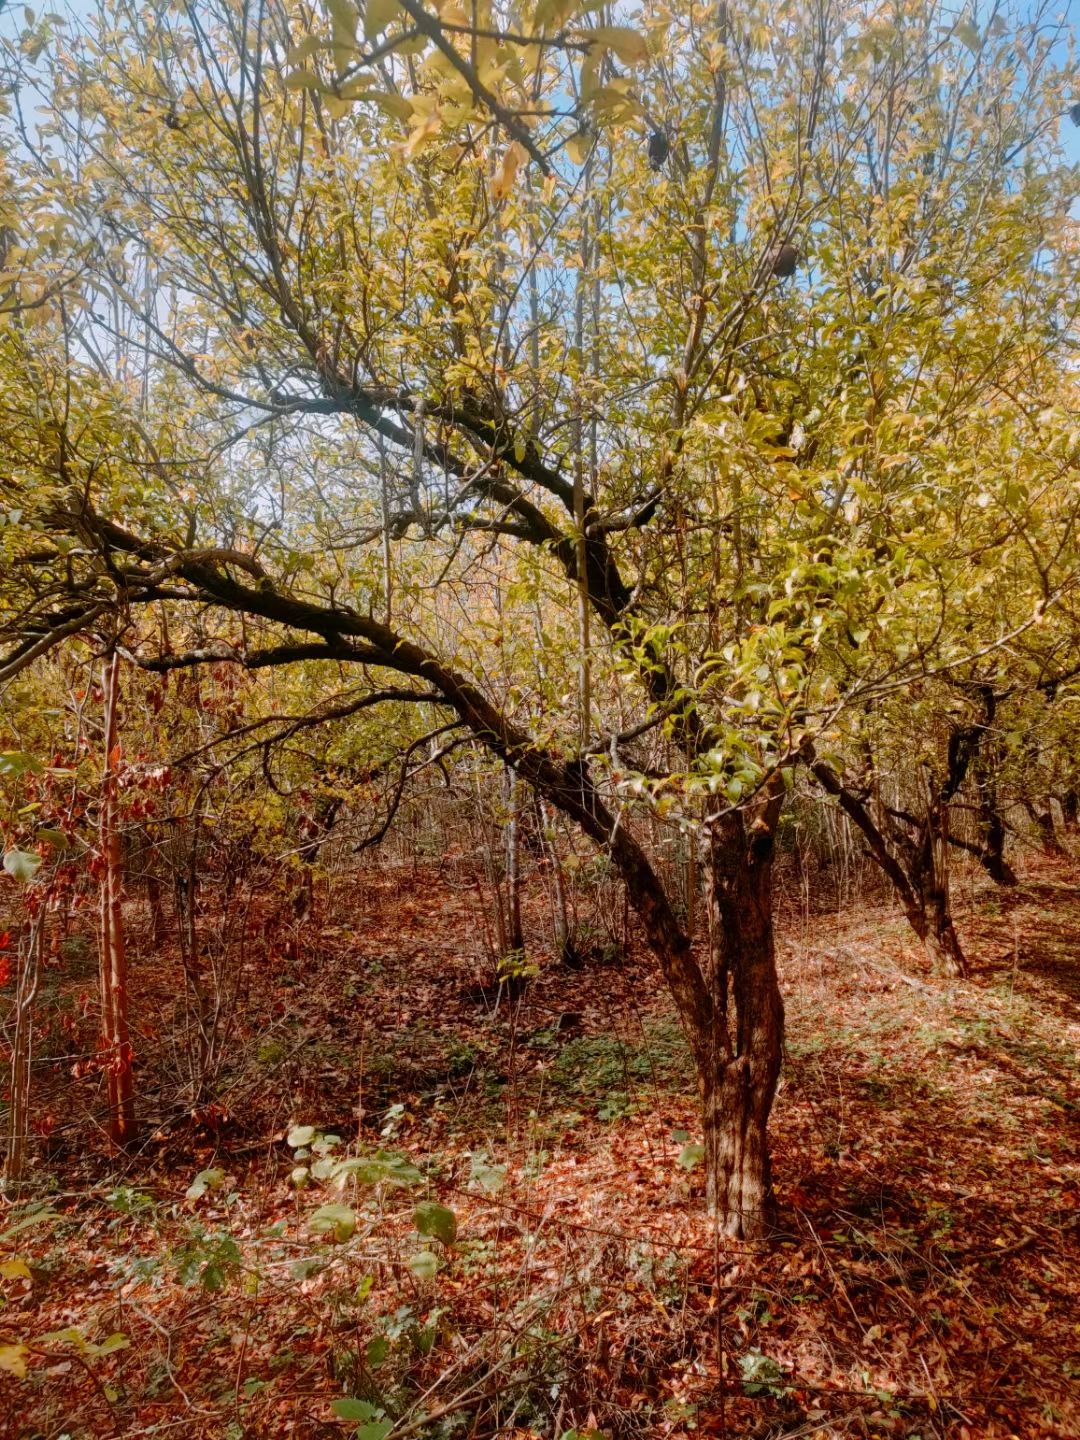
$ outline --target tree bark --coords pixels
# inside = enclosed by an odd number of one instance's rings
[[[18,955],[19,965],[14,1008],[15,1021],[11,1055],[10,1105],[8,1119],[8,1143],[3,1174],[3,1191],[8,1192],[23,1182],[26,1159],[30,1109],[30,1067],[33,1031],[33,1008],[39,985],[46,914],[46,907],[43,902],[32,921],[25,946],[20,945]]]
[[[765,1236],[775,1223],[775,1207],[766,1130],[780,1072],[784,1029],[784,1009],[776,970],[772,897],[773,838],[784,794],[779,776],[753,813],[725,810],[709,818],[709,889],[711,929],[712,1057],[701,1076],[708,1206],[722,1234],[733,1238],[756,1239]]]
[[[516,772],[511,769],[506,773],[507,789],[507,816],[505,833],[508,918],[508,938],[510,951],[520,960],[524,958],[524,938],[522,921],[520,885],[520,809],[519,782]]]
[[[1070,788],[1061,795],[1060,801],[1065,832],[1076,833],[1080,828],[1080,793],[1074,788]]]
[[[966,960],[951,915],[949,875],[949,802],[936,792],[932,778],[927,776],[926,814],[916,851],[915,877],[925,923],[924,944],[934,973],[947,977],[962,977],[967,971]]]
[[[1027,811],[1037,828],[1043,850],[1049,856],[1058,857],[1066,853],[1057,833],[1052,808],[1049,802],[1042,806],[1027,798],[1024,803]]]
[[[127,1003],[126,954],[122,904],[123,868],[121,839],[117,823],[117,773],[119,754],[117,735],[119,688],[119,655],[114,651],[104,668],[105,717],[104,728],[104,754],[100,822],[100,839],[104,870],[101,898],[101,951],[100,962],[105,1060],[109,1110],[108,1125],[110,1137],[118,1146],[128,1144],[135,1136],[134,1086]]]
[[[954,977],[966,973],[966,960],[951,917],[947,877],[948,825],[948,802],[933,796],[916,839],[903,834],[895,824],[887,835],[859,796],[848,787],[827,762],[817,759],[810,745],[804,747],[803,758],[825,791],[834,797],[865,838],[869,853],[889,879],[907,919],[925,949],[935,973]]]
[[[1003,886],[1015,886],[1018,882],[1014,871],[1004,856],[1007,830],[1000,808],[998,789],[998,776],[1001,763],[1001,741],[993,727],[996,715],[997,697],[989,685],[982,690],[984,717],[980,732],[980,742],[972,757],[972,769],[978,800],[980,821],[983,833],[981,845],[974,852],[994,882]]]

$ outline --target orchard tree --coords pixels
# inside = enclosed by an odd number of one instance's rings
[[[784,1016],[773,951],[772,839],[795,766],[830,761],[846,716],[905,685],[1016,641],[1072,593],[1075,443],[1066,425],[1053,464],[1042,451],[1040,387],[1065,388],[1077,292],[1069,210],[1077,180],[1059,152],[1058,126],[1071,101],[1047,10],[960,15],[936,2],[642,6],[599,17],[572,4],[433,8],[416,0],[332,0],[325,14],[304,4],[227,0],[154,8],[110,0],[84,32],[22,46],[53,106],[24,163],[39,208],[51,211],[71,279],[33,344],[43,380],[17,389],[19,460],[2,481],[11,513],[7,672],[79,629],[95,629],[149,670],[227,661],[253,669],[303,666],[313,696],[350,666],[365,680],[370,705],[428,705],[465,729],[611,856],[673,996],[700,1074],[709,1200],[726,1235],[761,1235],[773,1210],[766,1131],[780,1067]],[[709,954],[695,953],[634,821],[651,808],[702,837],[712,918]],[[1008,603],[991,604],[996,574],[1009,570]]]

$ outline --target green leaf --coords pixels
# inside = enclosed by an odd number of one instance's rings
[[[490,1194],[497,1193],[506,1182],[506,1167],[492,1163],[483,1152],[472,1152],[470,1159],[470,1181],[481,1189]]]
[[[344,1242],[354,1234],[356,1227],[356,1218],[352,1209],[344,1204],[336,1203],[328,1203],[318,1208],[309,1219],[308,1227],[313,1233],[328,1235],[336,1242]]]
[[[373,1338],[367,1345],[365,1353],[365,1360],[368,1367],[373,1369],[383,1364],[390,1354],[390,1343],[387,1337],[379,1335]]]
[[[315,1127],[306,1125],[297,1125],[290,1129],[286,1138],[289,1146],[295,1149],[310,1146],[315,1137],[316,1133]]]
[[[699,1143],[689,1143],[684,1145],[678,1157],[677,1163],[682,1168],[689,1171],[696,1167],[704,1157],[704,1146]]]
[[[10,751],[0,753],[0,776],[9,775],[18,776],[28,772],[38,774],[43,773],[45,767],[32,755],[26,752]]]
[[[65,850],[70,847],[68,840],[62,831],[42,826],[37,832],[37,838],[48,843],[58,850]]]
[[[334,1401],[331,1407],[335,1415],[341,1419],[360,1422],[355,1432],[356,1440],[384,1440],[393,1428],[393,1421],[387,1418],[383,1409],[366,1401],[347,1397]]]
[[[219,1189],[226,1179],[224,1170],[217,1168],[209,1168],[198,1173],[186,1192],[186,1198],[190,1200],[198,1200],[209,1192]]]
[[[14,849],[9,851],[4,855],[3,867],[7,874],[20,883],[29,883],[34,877],[41,865],[41,857],[31,852]]]
[[[457,1234],[457,1220],[453,1210],[434,1202],[421,1202],[414,1208],[414,1224],[421,1235],[434,1237],[447,1245],[453,1244]]]
[[[19,1233],[40,1223],[55,1223],[61,1220],[61,1216],[47,1207],[32,1210],[19,1216],[12,1225],[0,1233],[0,1240],[5,1240]]]
[[[418,1183],[422,1180],[421,1172],[402,1156],[391,1152],[381,1151],[372,1156],[352,1158],[337,1162],[334,1170],[335,1180],[342,1181],[351,1177],[360,1183],[373,1185],[383,1183],[399,1186],[407,1186]]]
[[[418,1280],[433,1280],[437,1274],[438,1266],[437,1258],[432,1250],[422,1250],[411,1256],[407,1262],[409,1269]]]
[[[386,1412],[382,1409],[367,1401],[349,1397],[344,1397],[332,1402],[331,1409],[338,1418],[351,1421],[363,1422],[382,1418]]]
[[[739,1357],[739,1363],[742,1374],[744,1392],[749,1395],[759,1395],[763,1394],[780,1395],[784,1393],[784,1388],[781,1383],[784,1379],[784,1373],[781,1367],[773,1358],[758,1351],[750,1351]]]
[[[379,1419],[359,1426],[355,1432],[356,1440],[385,1440],[393,1428],[393,1421],[386,1419]]]

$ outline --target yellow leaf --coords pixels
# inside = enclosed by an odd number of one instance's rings
[[[981,41],[977,26],[969,19],[964,19],[958,23],[955,29],[956,36],[972,54],[978,54],[981,47]]]
[[[308,37],[299,44],[290,48],[287,57],[287,65],[295,67],[301,67],[307,59],[316,54],[325,47],[325,43],[320,37]]]
[[[414,112],[411,102],[404,96],[386,92],[373,92],[366,97],[372,100],[391,118],[408,121]]]
[[[557,28],[565,22],[575,7],[574,0],[538,0],[534,17],[534,30],[542,33],[548,26]]]
[[[26,1260],[18,1257],[0,1263],[0,1277],[7,1279],[31,1279],[31,1272]]]
[[[565,146],[566,152],[575,165],[584,165],[592,145],[592,136],[586,131],[578,131],[570,137]]]
[[[397,16],[401,10],[397,0],[366,0],[364,15],[364,34],[366,39],[370,41],[380,35]]]
[[[26,1363],[26,1357],[29,1352],[27,1346],[20,1344],[0,1345],[0,1373],[8,1373],[19,1379],[25,1378],[27,1370]]]
[[[594,90],[587,101],[597,115],[607,115],[614,119],[626,119],[633,115],[642,113],[642,106],[633,97],[625,94],[621,88],[613,84]]]
[[[413,126],[408,139],[403,148],[403,152],[406,158],[411,158],[420,152],[439,131],[442,127],[442,113],[436,109]]]
[[[648,44],[645,36],[633,28],[618,26],[601,26],[588,32],[588,38],[603,48],[612,50],[623,63],[632,66],[644,63],[648,57]]]
[[[347,46],[354,43],[359,16],[357,10],[350,0],[326,0],[327,6],[332,18],[335,43],[340,46]]]
[[[318,76],[308,68],[290,71],[285,78],[285,86],[290,89],[307,89],[318,90],[322,88],[322,82]]]
[[[505,198],[512,189],[518,173],[527,156],[527,152],[519,142],[513,141],[504,154],[491,186],[492,198],[498,202]]]

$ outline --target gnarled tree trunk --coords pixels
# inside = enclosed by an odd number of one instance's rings
[[[922,939],[935,974],[958,978],[967,972],[966,960],[951,915],[949,876],[949,802],[934,790],[933,781],[927,779],[929,793],[926,804],[926,815],[916,849],[913,879],[917,888],[922,919]]]
[[[1035,824],[1038,832],[1042,849],[1049,856],[1058,857],[1066,852],[1058,835],[1051,804],[1047,802],[1040,805],[1030,799],[1025,799],[1024,804],[1029,816]]]
[[[925,947],[935,973],[953,976],[965,974],[966,961],[951,916],[946,858],[948,847],[948,799],[940,792],[932,796],[927,813],[914,838],[906,833],[886,809],[880,826],[862,797],[845,784],[828,763],[817,758],[811,745],[804,746],[803,758],[827,794],[833,795],[867,841],[868,852],[889,879],[911,927]],[[917,824],[913,817],[907,817],[908,823]]]
[[[773,842],[783,796],[779,778],[754,815],[737,810],[715,813],[709,820],[709,892],[712,946],[709,979],[713,1005],[711,1062],[701,1073],[708,1204],[723,1235],[749,1239],[766,1235],[775,1218],[766,1129],[780,1074],[785,1013],[776,972],[772,896]]]

